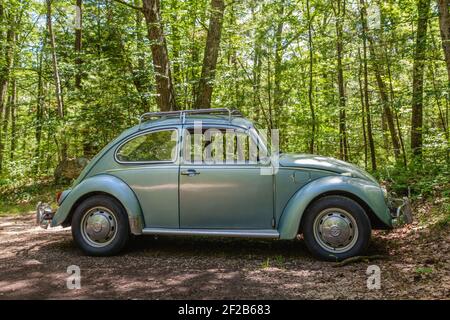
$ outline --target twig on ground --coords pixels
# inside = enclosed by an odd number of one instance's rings
[[[362,261],[366,262],[374,260],[380,260],[385,259],[388,257],[381,255],[373,255],[371,256],[357,256],[348,258],[332,266],[335,267],[340,267],[353,263]]]

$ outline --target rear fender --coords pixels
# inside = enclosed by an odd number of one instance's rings
[[[80,183],[65,196],[52,220],[52,226],[62,225],[66,225],[70,223],[71,216],[74,210],[80,201],[92,195],[99,194],[104,194],[109,195],[117,199],[122,205],[126,211],[128,216],[131,233],[136,235],[141,234],[144,227],[142,211],[137,197],[128,185],[120,179],[111,175],[101,174],[85,179]]]

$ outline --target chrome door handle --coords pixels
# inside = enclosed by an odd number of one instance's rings
[[[187,169],[189,170],[185,170],[181,171],[181,175],[185,175],[191,177],[197,175],[201,174],[200,173],[193,169]]]

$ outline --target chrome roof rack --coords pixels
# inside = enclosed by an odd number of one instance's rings
[[[155,118],[168,117],[172,116],[179,117],[180,121],[184,124],[186,119],[186,115],[199,114],[223,114],[228,115],[228,119],[231,123],[232,115],[241,116],[243,115],[237,110],[231,110],[227,108],[212,108],[208,109],[203,109],[181,110],[177,111],[159,112],[150,112],[142,114],[139,119],[139,126],[147,119]]]

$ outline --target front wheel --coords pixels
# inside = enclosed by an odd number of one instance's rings
[[[74,239],[77,244],[86,254],[96,256],[107,256],[117,254],[127,244],[129,237],[129,227],[127,214],[120,203],[116,199],[102,195],[94,196],[83,201],[75,210],[72,221],[72,234]]]
[[[368,217],[364,210],[358,203],[351,199],[343,196],[327,196],[317,200],[307,209],[302,226],[305,242],[311,253],[320,259],[330,261],[339,261],[350,257],[359,255],[367,249],[370,240],[371,232],[371,225]]]

